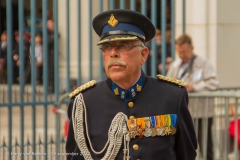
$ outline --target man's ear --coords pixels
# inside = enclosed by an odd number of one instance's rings
[[[141,51],[141,65],[142,65],[146,62],[149,52],[149,51],[147,47],[143,47],[143,49]]]

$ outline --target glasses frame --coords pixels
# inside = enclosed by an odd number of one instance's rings
[[[101,49],[103,53],[110,53],[112,51],[113,47],[115,47],[118,53],[119,52],[126,52],[131,50],[135,47],[140,46],[141,47],[145,47],[140,44],[131,44],[119,43],[115,45],[112,45],[108,43],[104,43],[106,44],[102,44],[100,48]],[[110,49],[103,49],[102,47],[103,45],[107,45],[111,46]],[[126,46],[121,49],[119,49],[120,44],[121,45],[122,45]]]

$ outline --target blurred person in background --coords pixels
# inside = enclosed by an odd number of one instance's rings
[[[7,74],[6,76],[7,72],[6,74],[7,68],[7,34],[5,30],[1,35],[0,48],[1,46],[0,51],[0,83],[7,83]]]
[[[156,63],[157,73],[160,74],[161,74],[162,70],[162,38],[161,31],[158,29],[156,29],[155,41],[156,45]],[[172,62],[171,51],[171,45],[168,41],[166,44],[166,59],[165,61],[166,63],[165,68],[167,72],[169,68],[169,64]],[[152,54],[151,43],[152,42],[148,43],[145,45],[149,48],[150,52],[150,53],[147,60],[147,75],[151,76],[151,60]]]
[[[39,32],[37,35],[36,33],[35,40],[35,48],[34,52],[35,50],[34,56],[35,54],[36,64],[35,62],[36,66],[36,84],[38,85],[42,85],[43,69],[43,51],[42,40],[42,36]],[[31,48],[30,51],[31,53]]]
[[[194,48],[191,37],[186,34],[182,34],[176,41],[176,50],[180,58],[175,60],[171,65],[167,73],[167,77],[176,78],[185,82],[186,82],[186,88],[188,92],[209,91],[213,91],[217,89],[219,84],[216,71],[208,59],[198,55],[193,52]],[[212,128],[214,113],[214,103],[213,99],[208,99],[208,104],[205,103],[205,99],[201,99],[196,105],[190,98],[189,103],[189,109],[191,114],[194,119],[198,121],[198,140],[201,152],[203,152],[203,145],[202,141],[203,137],[203,132],[202,123],[206,120],[208,121],[207,136],[207,160],[213,160],[214,154],[213,155],[212,131],[211,126]]]
[[[55,44],[54,39],[54,21],[50,19],[48,20],[47,21],[48,38],[48,90],[50,93],[54,91],[54,42]]]
[[[20,58],[19,55],[20,57],[19,44],[20,39],[19,36],[19,32],[17,31],[16,30],[14,34],[15,38],[15,42],[13,46],[13,73],[14,77],[13,75],[15,81],[18,82],[19,80],[19,68],[21,64],[20,62]],[[24,77],[26,77],[27,71],[30,64],[29,63],[29,52],[30,44],[27,37],[26,33],[24,33],[23,36],[24,36],[23,39],[23,53],[24,65],[23,63],[24,67]]]

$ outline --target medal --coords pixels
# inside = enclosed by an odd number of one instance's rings
[[[146,128],[144,134],[145,137],[150,137],[152,133],[152,130],[150,128]]]
[[[155,137],[157,135],[156,126],[156,120],[155,116],[151,116],[150,119],[151,119],[151,123],[152,129],[151,127],[152,132],[151,137]]]
[[[137,136],[137,132],[135,131],[131,131],[130,134],[130,138],[135,138]]]
[[[137,130],[136,132],[137,128],[137,119],[135,118],[130,118],[128,121],[128,125],[130,132],[130,138],[135,138],[137,134]]]
[[[147,137],[151,136],[152,132],[151,127],[151,121],[149,117],[145,117],[145,121],[144,119],[145,123],[145,127],[146,126],[144,134],[145,137]]]
[[[166,127],[165,129],[166,133],[166,135],[170,135],[172,131],[170,127]]]
[[[170,126],[171,132],[170,134],[173,135],[176,133],[176,128],[172,126]]]
[[[162,136],[166,135],[166,132],[164,128],[158,128],[157,130],[157,134],[158,136]]]
[[[143,134],[146,133],[143,131],[146,131],[142,128],[140,127],[142,126],[138,126],[137,132],[137,136],[138,134],[139,138],[143,138]]]
[[[143,138],[144,133],[145,131],[145,127],[144,118],[138,118],[137,121],[137,125],[138,123],[137,128],[137,135],[140,137],[138,138]]]
[[[170,114],[171,120],[171,128],[170,126],[171,130],[171,135],[174,135],[176,132],[176,125],[177,115],[175,114]]]
[[[152,132],[151,137],[155,137],[157,135],[157,131],[156,128],[151,128]]]

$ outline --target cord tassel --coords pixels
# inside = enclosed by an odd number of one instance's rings
[[[130,138],[126,123],[127,121],[127,117],[124,113],[120,112],[116,114],[111,123],[111,125],[108,132],[108,140],[102,150],[98,152],[93,149],[91,141],[89,137],[88,130],[86,107],[81,92],[75,99],[73,106],[72,118],[73,124],[74,134],[76,142],[81,152],[86,160],[93,160],[89,151],[86,144],[86,140],[84,136],[84,127],[83,123],[85,124],[86,134],[91,150],[96,154],[100,154],[104,152],[107,148],[107,150],[102,160],[114,160],[116,157],[122,144],[122,140],[124,139],[124,160],[128,160],[130,159],[129,154],[129,144]],[[83,117],[85,117],[84,121]]]

